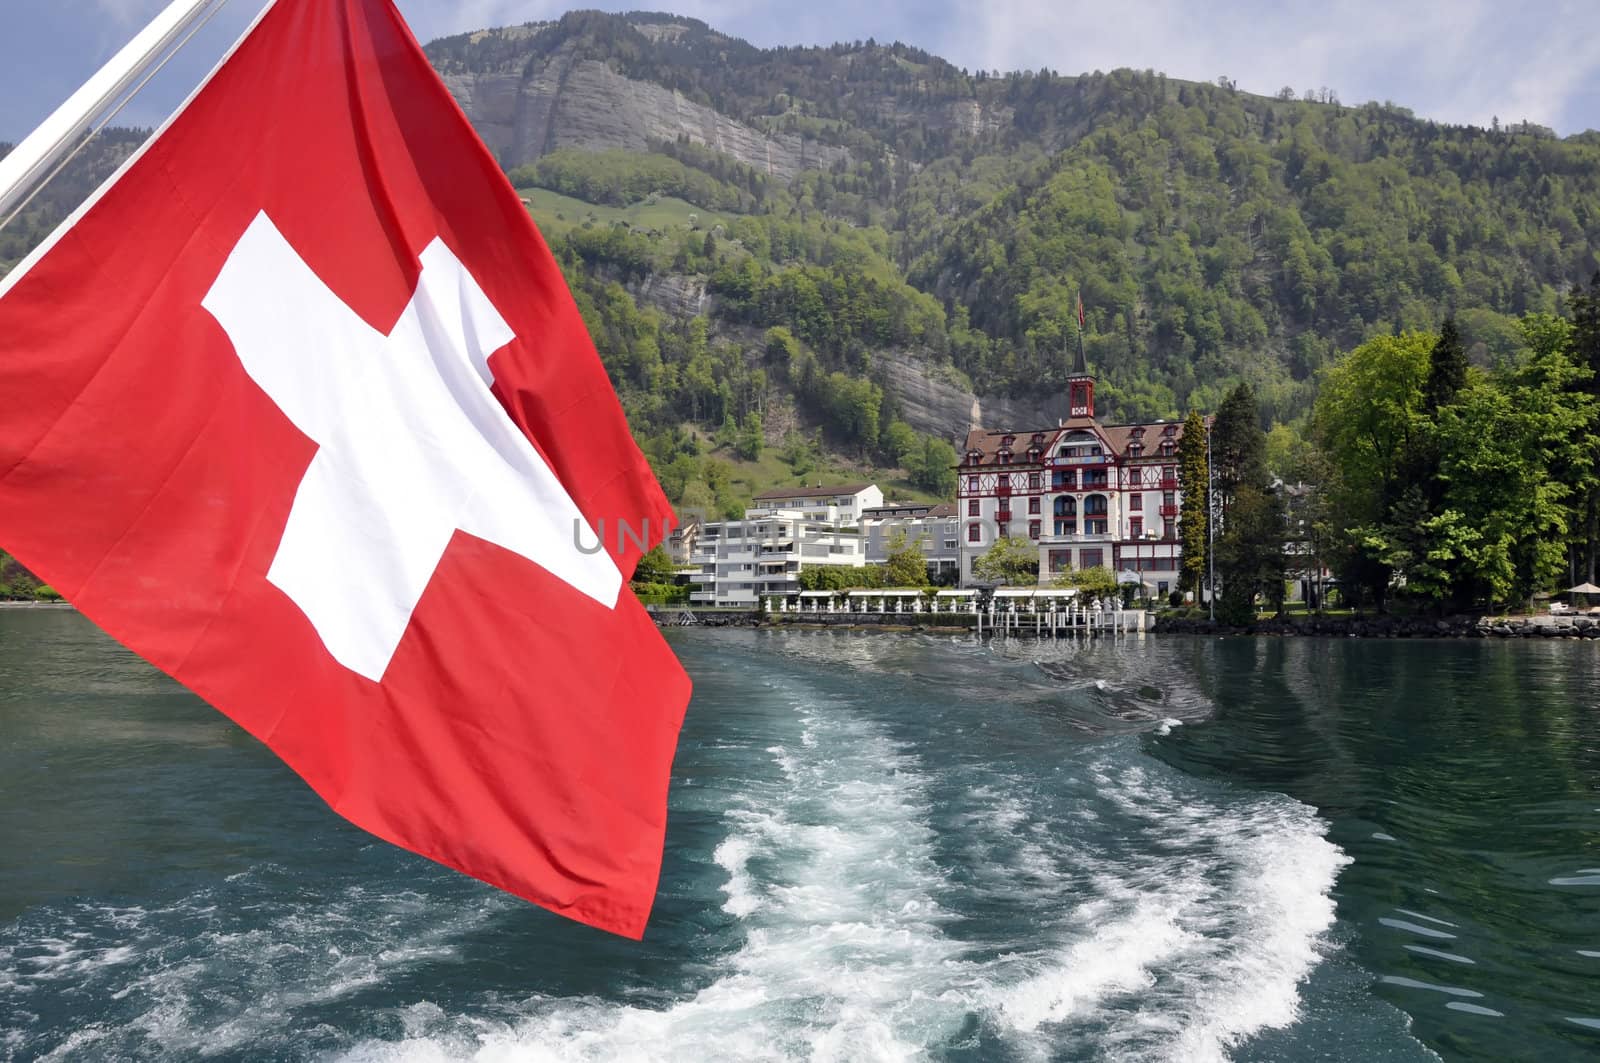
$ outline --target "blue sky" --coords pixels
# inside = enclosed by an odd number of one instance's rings
[[[973,69],[1049,68],[1066,73],[1121,67],[1154,68],[1176,77],[1209,80],[1226,73],[1246,90],[1272,94],[1281,87],[1332,88],[1345,104],[1386,99],[1438,120],[1482,124],[1528,119],[1567,134],[1600,127],[1600,0],[1383,0],[1214,0],[1108,0],[1031,3],[1002,0],[911,2],[904,0],[786,0],[660,0],[668,8],[760,45],[827,43],[871,37],[909,42]],[[0,5],[0,139],[16,140],[27,132],[165,4],[166,0],[10,0]],[[552,18],[576,5],[621,10],[653,6],[650,0],[579,5],[541,0],[397,0],[421,40],[464,30]],[[260,5],[261,0],[230,0],[227,9],[123,114],[125,124],[154,124],[187,93]]]

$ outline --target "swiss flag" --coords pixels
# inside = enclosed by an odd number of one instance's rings
[[[0,543],[112,635],[209,701],[273,749],[341,815],[374,834],[575,919],[634,938],[642,935],[659,878],[670,766],[690,682],[625,582],[642,550],[666,533],[672,513],[640,453],[557,267],[522,205],[387,0],[278,0],[195,97],[94,201],[0,289]]]

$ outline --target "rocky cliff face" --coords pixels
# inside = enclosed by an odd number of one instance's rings
[[[654,273],[625,286],[637,301],[657,308],[670,316],[685,318],[712,313],[715,298],[708,293],[706,277],[671,273]]]
[[[680,135],[769,175],[787,182],[803,170],[826,169],[849,153],[844,148],[820,144],[793,134],[770,135],[689,100],[662,85],[625,78],[600,60],[577,58],[571,48],[562,48],[547,58],[531,62],[525,72],[452,73],[444,75],[445,82],[489,147],[507,168],[528,163],[557,148],[646,150],[655,143],[676,141]]]
[[[961,441],[970,428],[1032,428],[1053,426],[1062,413],[1060,401],[1009,398],[998,396],[981,396],[944,378],[924,359],[913,352],[901,350],[888,350],[874,353],[875,365],[884,372],[887,384],[901,406],[903,419],[915,429],[950,440]]]

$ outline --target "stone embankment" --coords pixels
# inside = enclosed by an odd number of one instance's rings
[[[1159,634],[1220,634],[1384,638],[1600,638],[1600,616],[1540,616],[1478,617],[1467,616],[1438,618],[1381,616],[1363,617],[1299,617],[1282,620],[1267,619],[1248,626],[1215,625],[1204,619],[1157,617],[1152,630]]]

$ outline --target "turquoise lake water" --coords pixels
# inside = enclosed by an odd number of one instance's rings
[[[366,836],[337,819],[263,747],[68,610],[0,611],[0,1059],[671,1060],[1552,1060],[1600,1058],[1600,646],[1573,643],[1138,638],[1052,643],[826,633],[685,630],[669,634],[697,685],[676,764],[661,899],[643,944],[573,925]]]

